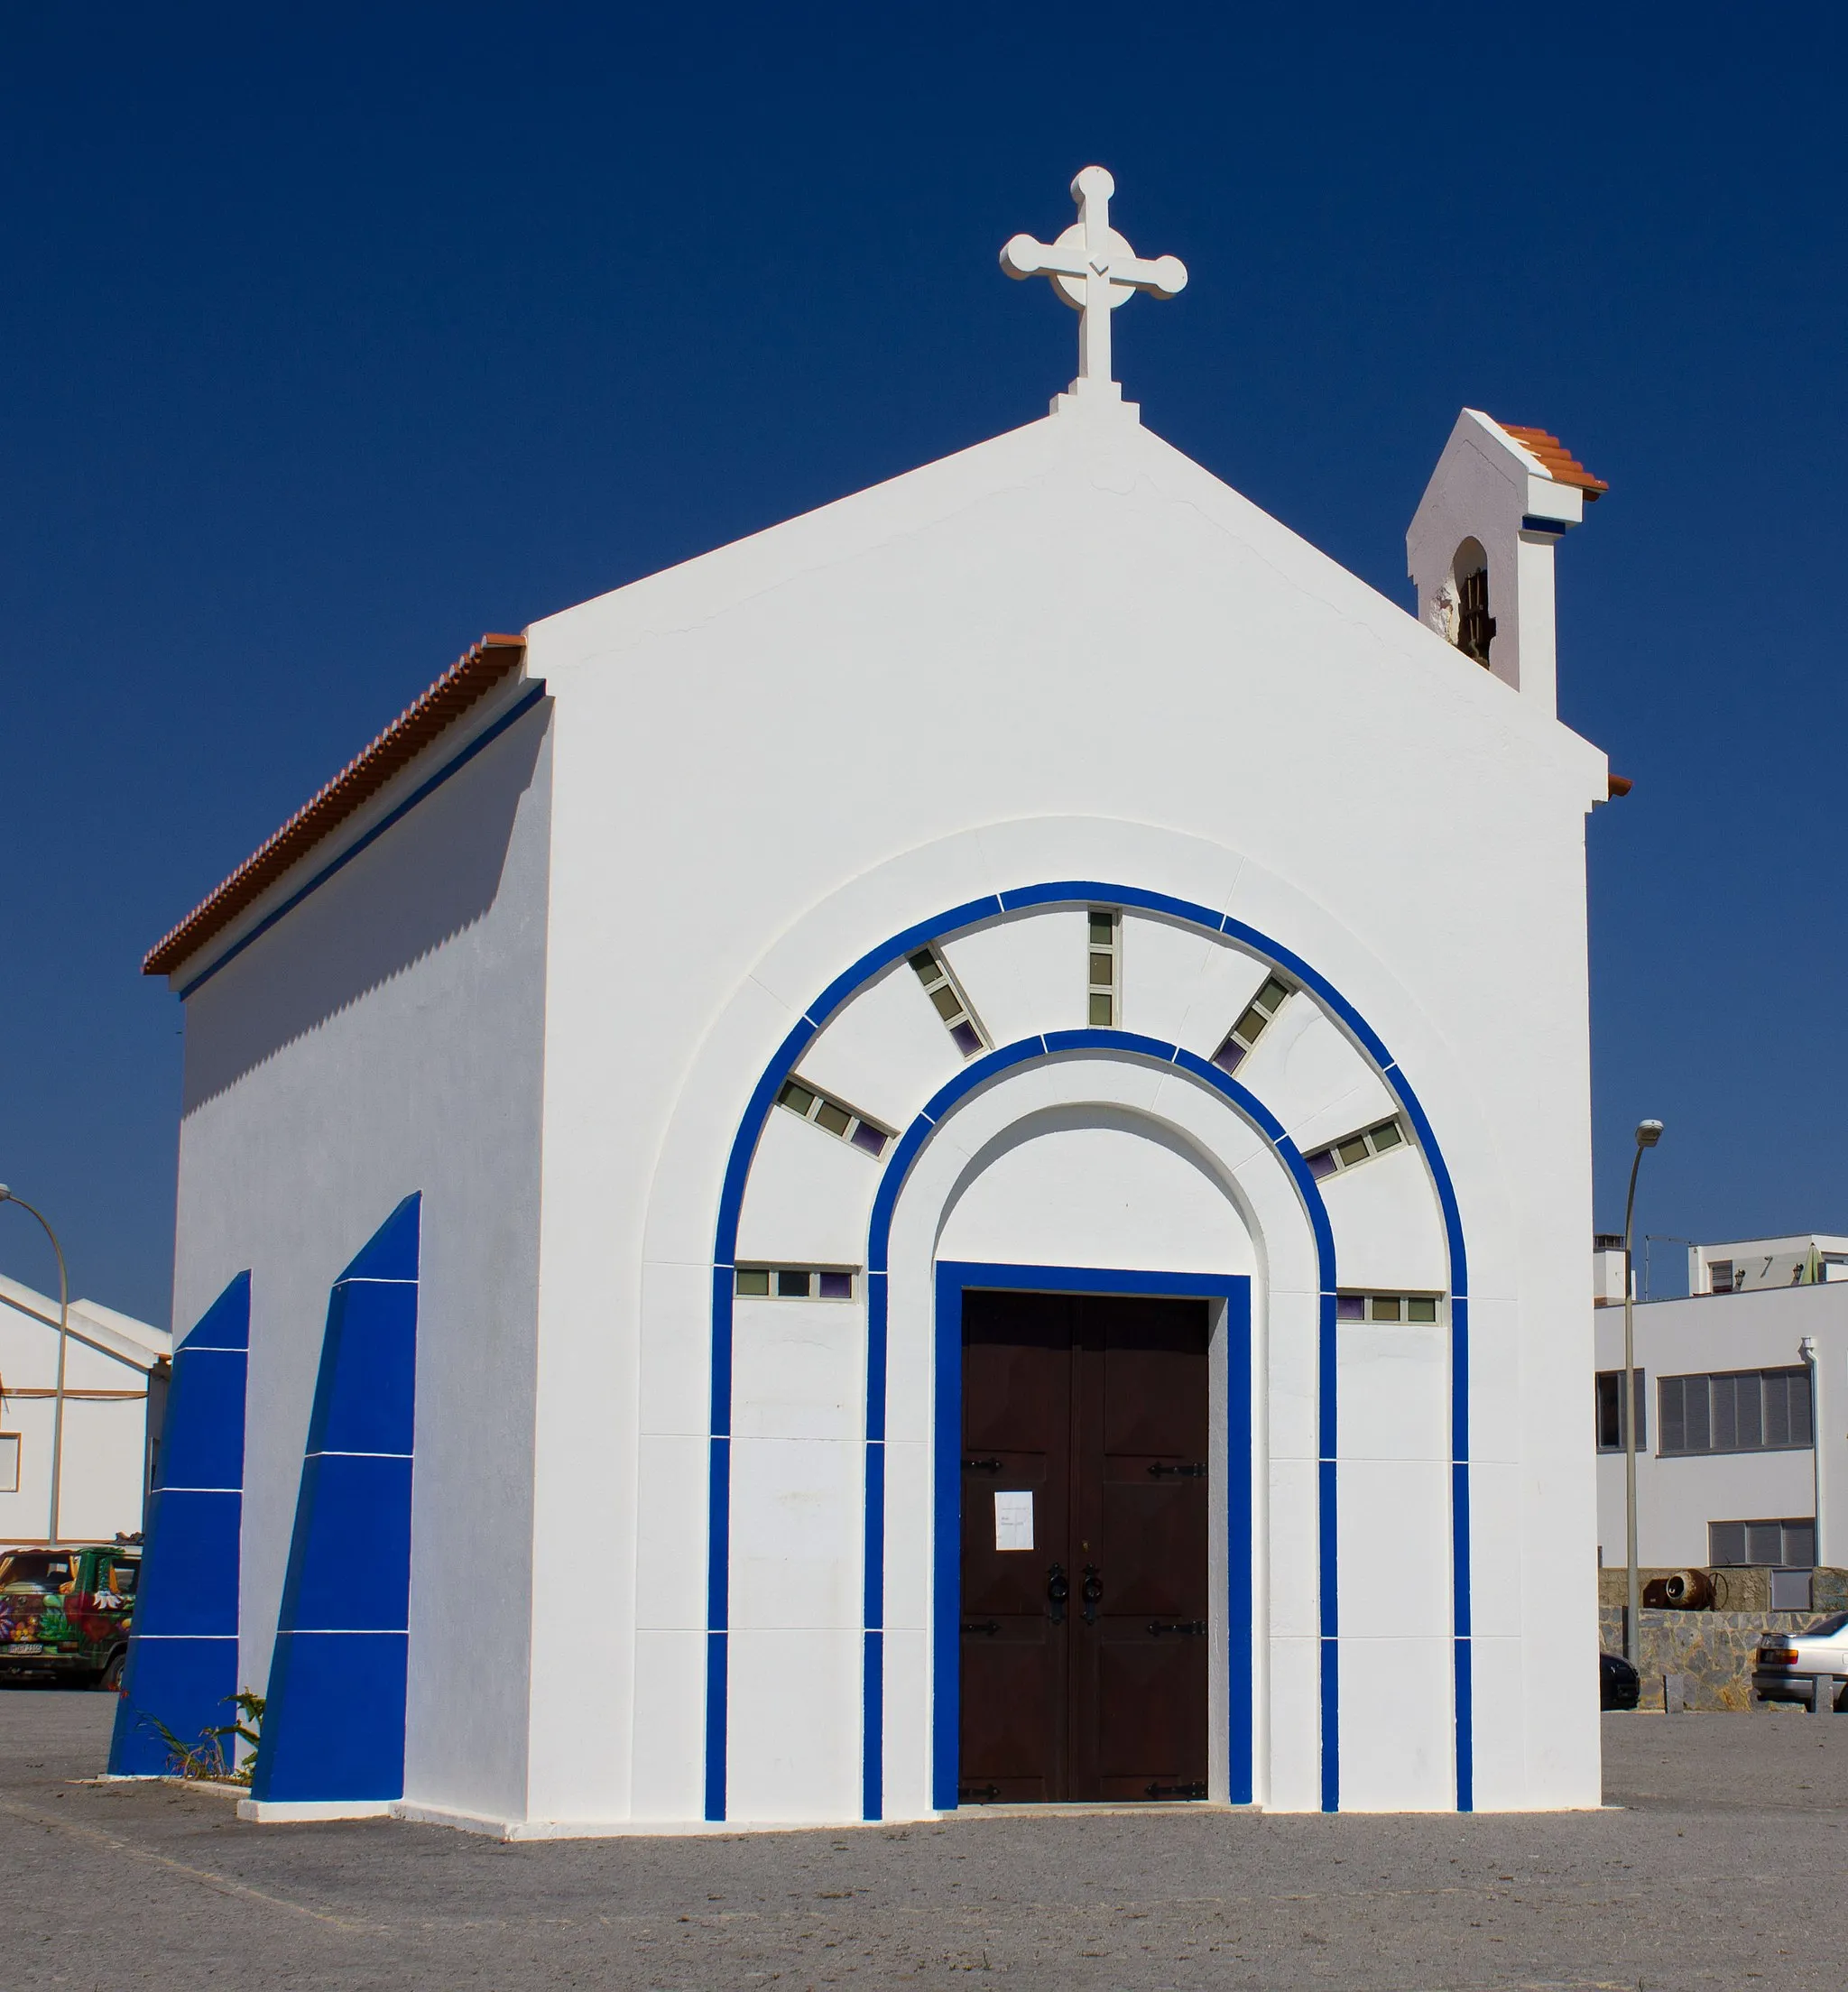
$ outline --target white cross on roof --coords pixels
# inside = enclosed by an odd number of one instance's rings
[[[1169,299],[1185,288],[1188,273],[1179,259],[1169,254],[1151,261],[1137,258],[1126,238],[1109,223],[1108,203],[1115,189],[1111,174],[1095,164],[1082,169],[1070,184],[1079,217],[1049,246],[1023,233],[1012,237],[1000,252],[1003,270],[1016,280],[1041,273],[1049,277],[1062,298],[1080,312],[1079,373],[1071,388],[1074,394],[1121,399],[1120,386],[1112,377],[1110,314],[1139,289]]]

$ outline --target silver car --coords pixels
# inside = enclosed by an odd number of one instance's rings
[[[1848,1611],[1825,1617],[1800,1634],[1767,1636],[1757,1653],[1752,1678],[1753,1690],[1760,1700],[1800,1702],[1820,1712],[1839,1707],[1841,1692],[1848,1683]]]

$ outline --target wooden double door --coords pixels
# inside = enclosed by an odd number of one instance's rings
[[[1172,1801],[1206,1797],[1208,1767],[1208,1317],[1206,1301],[970,1290],[964,1296],[959,1802]]]

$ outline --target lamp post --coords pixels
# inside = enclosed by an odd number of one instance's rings
[[[1626,1202],[1624,1243],[1624,1395],[1622,1411],[1625,1447],[1627,1601],[1624,1655],[1633,1667],[1639,1664],[1640,1589],[1636,1462],[1636,1400],[1633,1333],[1634,1278],[1632,1259],[1634,1204],[1637,1181],[1642,1152],[1659,1143],[1665,1128],[1661,1120],[1650,1119],[1639,1122]]]
[[[68,1280],[64,1258],[57,1236],[41,1212],[0,1183],[0,1203],[11,1202],[32,1215],[41,1225],[51,1242],[58,1263],[60,1285],[60,1314],[59,1346],[55,1388],[48,1537],[53,1546],[60,1541],[59,1524],[68,1344]]]

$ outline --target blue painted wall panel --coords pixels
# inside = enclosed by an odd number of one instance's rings
[[[236,1637],[238,1630],[241,1494],[236,1488],[221,1491],[192,1489],[156,1490],[151,1501],[147,1541],[133,1629],[138,1637]]]
[[[409,1528],[412,1464],[411,1458],[324,1454],[305,1460],[299,1499],[300,1510],[313,1517],[313,1527],[297,1532],[281,1609],[281,1624],[288,1629],[305,1631],[403,1631],[408,1628]]]
[[[330,1296],[269,1685],[266,1718],[253,1776],[253,1796],[272,1803],[379,1801],[403,1795],[420,1200],[414,1194],[398,1206],[335,1283]]]
[[[409,1453],[412,1446],[417,1286],[347,1276],[333,1290],[319,1383],[306,1444],[307,1452]],[[353,1308],[363,1311],[363,1322],[353,1333],[344,1333],[341,1317]]]
[[[374,1801],[402,1795],[408,1635],[395,1634],[289,1632],[279,1635],[270,1678],[269,1706],[253,1794],[267,1800]]]
[[[155,1721],[189,1748],[233,1716],[226,1700],[236,1692],[242,1487],[251,1275],[237,1275],[175,1351],[159,1462],[151,1499],[135,1618],[108,1757],[111,1775],[158,1775],[169,1770],[171,1751]]]

